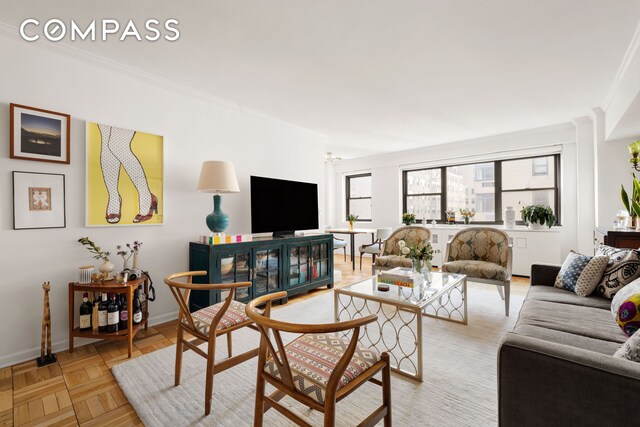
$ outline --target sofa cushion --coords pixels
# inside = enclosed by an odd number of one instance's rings
[[[638,330],[630,337],[625,342],[621,348],[614,353],[614,357],[623,358],[636,362],[640,362],[640,330]]]
[[[615,323],[611,321],[610,311],[597,308],[563,303],[526,299],[522,307],[516,329],[525,326],[531,326],[549,329],[579,336],[621,344],[626,340],[626,336],[622,333]]]
[[[525,325],[517,324],[513,332],[517,334],[550,342],[596,352],[601,354],[612,355],[620,349],[620,343],[577,335],[569,332],[561,331],[540,326]]]
[[[609,261],[601,279],[596,288],[596,293],[609,299],[613,298],[616,293],[625,286],[640,277],[640,251],[633,249],[627,249],[615,248],[600,244],[596,251],[596,255],[605,255],[609,257]]]
[[[588,296],[593,292],[598,284],[607,265],[608,260],[608,256],[590,256],[579,254],[571,250],[558,274],[555,283],[555,287],[571,291],[581,296]]]
[[[625,334],[629,336],[633,335],[640,327],[640,279],[636,279],[635,281],[620,289],[615,295],[611,304],[611,312],[617,323]]]
[[[457,273],[466,275],[470,278],[477,278],[493,280],[507,280],[509,271],[500,265],[490,262],[471,260],[462,260],[460,261],[450,261],[443,264],[442,269],[443,272]]]
[[[609,311],[611,306],[611,301],[607,299],[597,296],[594,294],[587,297],[581,297],[574,293],[568,292],[563,289],[561,289],[549,286],[531,286],[527,295],[527,299],[532,300],[555,302],[563,304],[568,304],[596,308]]]

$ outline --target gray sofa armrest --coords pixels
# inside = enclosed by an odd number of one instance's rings
[[[640,364],[590,351],[508,332],[498,350],[498,382],[499,426],[515,426],[523,427],[552,425],[579,426],[627,425],[628,415],[621,405],[621,397],[640,395]]]
[[[556,277],[561,267],[560,265],[546,264],[532,264],[531,268],[530,285],[533,286],[541,285],[552,286],[554,285]]]

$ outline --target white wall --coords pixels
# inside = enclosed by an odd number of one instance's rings
[[[605,142],[598,145],[598,168],[599,172],[598,191],[599,196],[598,205],[598,226],[611,228],[614,217],[617,211],[624,208],[620,195],[620,187],[622,183],[630,196],[632,189],[632,174],[631,163],[628,162],[630,155],[626,146],[635,140],[640,139],[640,134],[638,137]],[[640,178],[640,172],[635,172],[636,177]]]
[[[229,233],[250,233],[249,178],[251,174],[319,183],[320,206],[324,206],[324,138],[317,134],[279,122],[203,96],[186,95],[171,84],[139,78],[135,74],[47,46],[48,50],[0,35],[0,57],[4,58],[0,81],[0,265],[0,288],[3,302],[0,314],[0,367],[32,358],[39,354],[42,292],[42,281],[52,281],[51,296],[54,351],[67,349],[67,283],[77,278],[77,267],[94,261],[76,239],[87,235],[100,245],[113,251],[117,244],[139,240],[145,242],[140,255],[142,267],[149,270],[155,282],[158,298],[150,307],[152,320],[160,321],[175,317],[176,305],[162,280],[165,275],[188,269],[188,242],[208,232],[204,220],[212,208],[211,195],[196,192],[195,188],[202,160],[229,160],[235,164],[241,193],[223,196],[223,208],[231,217]],[[107,123],[162,135],[165,139],[164,202],[164,225],[110,228],[84,228],[85,199],[84,190],[85,120]],[[9,159],[9,102],[63,112],[71,114],[71,165],[64,165]],[[37,230],[13,230],[11,170],[66,174],[67,227],[63,229]]]
[[[338,162],[334,165],[335,181],[332,194],[326,196],[334,198],[334,216],[338,220],[336,225],[345,226],[345,199],[344,186],[345,176],[356,173],[372,172],[372,223],[357,223],[358,227],[376,228],[383,227],[399,227],[402,211],[402,170],[407,169],[477,161],[481,159],[492,159],[505,158],[523,153],[540,154],[553,151],[562,150],[562,169],[561,173],[562,191],[561,213],[562,217],[561,238],[561,253],[563,258],[572,249],[576,249],[577,239],[577,197],[576,128],[570,123],[514,133],[411,150],[366,157]],[[356,246],[368,241],[371,237],[362,235],[357,237]]]

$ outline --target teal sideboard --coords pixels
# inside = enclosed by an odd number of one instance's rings
[[[189,243],[189,271],[206,270],[208,275],[193,278],[195,283],[229,283],[251,281],[253,286],[237,291],[236,299],[245,302],[265,294],[286,290],[288,296],[304,292],[317,287],[324,286],[333,287],[333,237],[330,233],[282,238],[264,237],[245,242],[210,245],[194,242]],[[218,291],[192,291],[190,299],[190,310],[195,311],[221,301],[226,295]]]

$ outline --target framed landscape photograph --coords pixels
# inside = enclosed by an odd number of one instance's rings
[[[14,229],[66,228],[65,191],[65,175],[59,174],[38,173],[13,171],[13,209]]]
[[[10,158],[70,164],[70,115],[11,103],[10,108]]]

